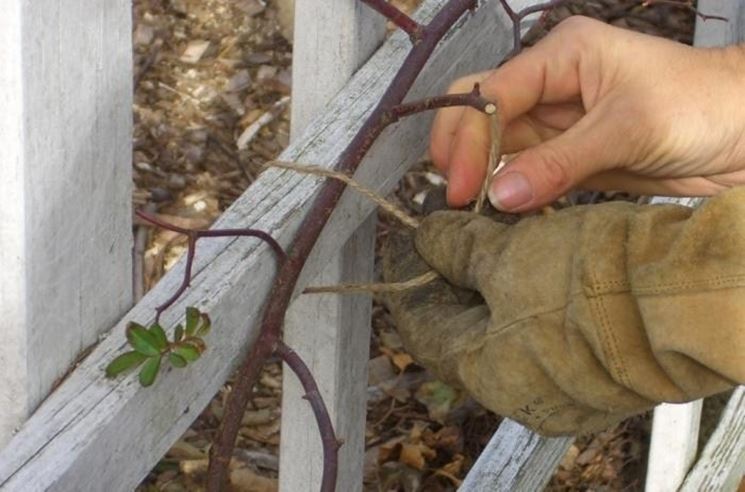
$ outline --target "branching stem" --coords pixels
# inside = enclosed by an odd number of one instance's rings
[[[309,402],[313,411],[321,436],[323,451],[323,470],[321,490],[335,491],[338,465],[338,450],[341,445],[337,438],[327,409],[321,395],[317,384],[310,370],[297,353],[281,341],[277,343],[275,352],[297,376],[305,392],[304,398]]]
[[[238,376],[226,406],[219,434],[211,450],[207,485],[209,491],[216,492],[222,489],[227,477],[227,468],[245,407],[264,360],[271,354],[279,339],[286,312],[302,267],[347,185],[337,180],[330,180],[325,183],[300,227],[301,233],[294,240],[289,250],[287,259],[281,266],[270,294],[262,321],[259,338],[249,354],[240,366]],[[336,170],[350,174],[354,172],[369,149],[386,126],[383,120],[386,114],[401,103],[442,37],[466,11],[476,6],[475,0],[450,0],[422,30],[421,37],[406,57],[401,67],[375,108],[341,155]],[[333,492],[333,489],[323,488],[322,492]]]
[[[512,22],[513,34],[513,50],[505,57],[508,59],[519,53],[522,48],[521,38],[522,20],[529,15],[535,13],[549,10],[564,4],[568,0],[551,0],[541,3],[529,6],[517,12],[512,9],[507,0],[499,0],[506,13]]]
[[[156,308],[156,322],[159,322],[161,314],[167,309],[172,306],[189,286],[192,278],[193,264],[196,252],[196,244],[199,239],[205,237],[255,237],[267,243],[276,254],[279,264],[283,263],[287,256],[280,244],[270,235],[263,231],[248,228],[240,229],[228,229],[200,230],[183,228],[167,222],[142,211],[135,211],[137,216],[147,222],[158,227],[187,236],[187,254],[185,263],[183,280],[178,289],[164,302]]]
[[[432,97],[398,105],[385,113],[382,120],[386,125],[394,123],[407,116],[426,111],[448,107],[457,106],[468,106],[478,110],[487,114],[493,114],[496,110],[496,105],[492,102],[482,97],[480,94],[479,84],[475,84],[474,88],[470,93],[452,94]]]
[[[258,337],[240,366],[236,380],[226,405],[219,433],[211,449],[207,483],[208,492],[217,492],[224,489],[228,467],[244,411],[261,368],[269,357],[276,353],[298,375],[311,405],[322,435],[324,454],[322,492],[334,492],[338,465],[338,442],[327,410],[310,371],[297,354],[281,341],[281,331],[289,304],[301,271],[311,251],[347,185],[341,180],[327,180],[314,201],[287,253],[268,233],[253,229],[193,230],[179,227],[142,212],[136,214],[148,223],[188,236],[188,249],[183,281],[177,291],[163,304],[156,309],[157,316],[173,304],[190,284],[197,240],[204,237],[249,236],[264,240],[275,252],[279,260],[279,268],[265,308]],[[465,12],[476,8],[478,0],[449,0],[427,25],[421,25],[384,0],[361,0],[407,33],[412,41],[413,47],[378,103],[340,156],[335,171],[352,176],[370,148],[386,127],[406,116],[428,110],[453,106],[469,106],[488,114],[496,114],[496,105],[480,96],[478,85],[469,93],[433,97],[408,103],[402,102],[440,40]],[[515,39],[513,54],[520,49],[520,24],[524,16],[557,6],[566,0],[552,0],[514,13],[505,0],[500,0],[512,22]]]

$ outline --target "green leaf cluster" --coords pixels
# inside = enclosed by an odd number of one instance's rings
[[[209,332],[211,328],[211,322],[209,316],[193,307],[186,308],[185,326],[180,324],[173,329],[173,340],[169,340],[165,330],[156,322],[147,327],[131,321],[126,328],[126,335],[129,345],[134,349],[116,357],[106,368],[106,377],[113,378],[121,374],[139,367],[139,380],[141,385],[145,387],[152,385],[156,378],[161,366],[162,360],[165,356],[173,367],[183,368],[197,360],[206,349],[206,345],[203,339]]]

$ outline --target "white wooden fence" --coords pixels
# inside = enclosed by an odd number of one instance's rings
[[[0,151],[3,172],[0,194],[7,202],[0,209],[0,313],[4,322],[0,361],[6,379],[0,389],[0,446],[23,419],[28,419],[0,453],[0,491],[131,491],[208,403],[255,335],[260,308],[266,297],[275,269],[271,250],[254,239],[219,239],[200,242],[192,287],[163,318],[165,325],[175,325],[187,304],[211,313],[215,327],[208,339],[209,351],[190,371],[165,371],[152,389],[141,389],[134,376],[112,381],[104,378],[103,367],[125,348],[124,327],[128,321],[151,322],[155,308],[179,285],[184,263],[179,264],[127,314],[120,316],[130,301],[130,175],[131,32],[129,2],[0,0],[4,13],[0,20]],[[411,45],[405,35],[397,32],[378,48],[384,23],[355,0],[298,0],[295,47],[292,143],[280,158],[332,166],[382,93]],[[286,336],[316,374],[339,435],[343,440],[338,491],[361,490],[367,348],[369,329],[369,298],[299,297],[289,312]],[[412,91],[411,98],[441,93],[453,77],[490,67],[511,48],[510,26],[496,1],[489,1],[462,18],[441,44]],[[509,420],[501,425],[461,490],[540,490],[572,440],[540,438]],[[350,191],[335,212],[303,272],[297,292],[309,284],[370,278],[374,205]],[[323,180],[270,169],[219,220],[215,227],[254,227],[267,231],[287,246]],[[280,488],[286,491],[316,491],[320,476],[319,439],[292,375],[286,375],[281,440],[293,444],[282,447]],[[355,177],[383,194],[391,191],[404,172],[424,152],[431,113],[408,119],[387,130],[371,151]],[[740,387],[703,456],[721,457],[699,461],[685,481],[691,491],[733,482],[743,467],[745,400]],[[711,21],[704,28],[731,33],[720,42],[733,41],[742,17],[740,4],[700,0],[702,10],[735,7],[726,28]],[[106,330],[110,333],[37,408],[39,402],[81,349]],[[426,0],[416,16],[427,20],[446,0]],[[667,482],[649,490],[673,490],[678,485]],[[512,0],[514,8],[526,7],[533,0]]]
[[[127,2],[102,2],[98,0],[0,0],[0,198],[0,320],[0,368],[4,376],[0,388],[0,447],[7,442],[14,428],[20,425],[47,394],[83,349],[95,342],[131,305],[131,118],[132,92],[131,5]]]

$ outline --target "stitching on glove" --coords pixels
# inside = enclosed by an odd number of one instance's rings
[[[670,290],[675,289],[686,289],[708,287],[712,288],[745,287],[745,274],[736,274],[738,275],[719,276],[704,280],[694,281],[684,281],[644,285],[634,287],[633,292],[641,294],[652,294],[671,293]],[[683,293],[681,292],[671,292],[674,293]]]
[[[674,289],[711,288],[719,289],[731,287],[745,287],[745,274],[736,274],[738,275],[721,276],[717,276],[710,279],[694,281],[689,280],[683,281],[666,282],[646,285],[631,286],[629,281],[614,280],[597,282],[593,279],[588,287],[592,297],[610,294],[629,292],[644,295],[668,293]],[[671,293],[684,293],[682,291]]]
[[[621,353],[618,348],[618,343],[615,337],[615,334],[611,328],[611,324],[605,306],[603,296],[598,296],[593,299],[588,299],[589,303],[596,315],[596,320],[599,324],[601,339],[601,347],[608,362],[612,365],[613,371],[621,384],[628,388],[632,386],[624,363],[623,362]],[[590,274],[593,282],[595,281],[594,275]]]

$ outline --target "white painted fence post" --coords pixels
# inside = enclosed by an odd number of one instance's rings
[[[371,298],[367,295],[343,296],[330,294],[299,297],[290,308],[284,330],[284,340],[301,355],[314,374],[326,403],[338,437],[345,442],[341,449],[337,490],[346,491],[362,490],[367,374],[371,308]],[[326,104],[346,83],[359,66],[368,59],[384,36],[385,20],[357,0],[296,0],[295,7],[291,133],[294,140],[307,128],[312,119],[321,113]],[[319,488],[323,461],[319,434],[310,408],[301,397],[303,393],[299,381],[286,366],[283,376],[282,426],[280,454],[280,490],[287,492],[315,491]],[[340,253],[312,283],[328,285],[343,282],[364,282],[372,279],[373,271],[376,214],[372,214],[350,238]]]
[[[8,441],[14,429],[25,420],[84,348],[95,342],[98,335],[115,323],[131,303],[131,103],[132,99],[131,6],[129,1],[103,2],[96,0],[0,0],[0,199],[0,321],[0,368],[3,374],[0,389],[0,448]]]

